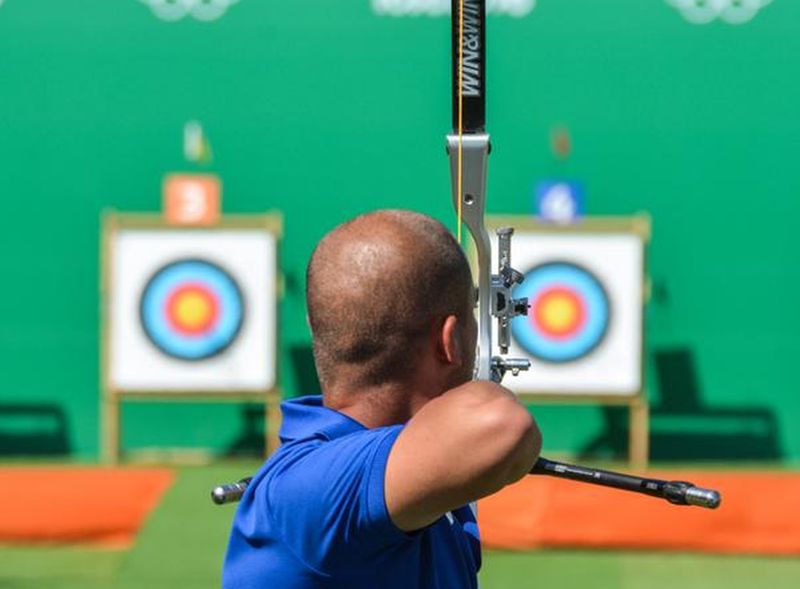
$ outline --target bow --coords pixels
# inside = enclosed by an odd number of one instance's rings
[[[509,227],[497,229],[498,266],[496,275],[491,272],[492,252],[490,236],[485,224],[487,166],[491,139],[485,130],[486,61],[486,0],[452,0],[453,94],[453,132],[447,135],[447,145],[450,162],[453,204],[457,214],[458,240],[460,244],[462,223],[467,226],[475,246],[478,278],[478,352],[476,356],[475,378],[500,383],[508,370],[515,374],[530,367],[530,361],[522,358],[506,358],[510,343],[510,324],[514,317],[528,314],[528,299],[513,299],[512,288],[524,280],[524,276],[512,268],[510,248],[513,229]],[[694,505],[713,509],[719,506],[721,498],[717,491],[699,488],[688,482],[652,479],[553,461],[540,457],[531,470],[531,474],[542,474],[651,495],[678,505]],[[494,355],[492,319],[497,320],[497,345],[500,355]]]

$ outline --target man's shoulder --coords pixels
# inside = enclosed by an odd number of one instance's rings
[[[375,461],[384,462],[390,451],[394,441],[402,430],[402,426],[385,427],[359,430],[340,437],[330,438],[321,433],[284,443],[266,462],[254,479],[259,483],[283,485],[294,481],[302,485],[304,480],[327,479],[333,474],[340,478],[348,473],[352,473],[375,466]]]
[[[265,536],[289,547],[298,558],[318,570],[332,570],[355,557],[347,555],[347,551],[364,556],[389,542],[403,541],[406,537],[391,522],[384,499],[385,464],[392,444],[402,428],[398,426],[353,432],[333,439],[317,436],[294,440],[283,445],[256,474],[237,514],[241,529],[253,531],[257,526],[246,525],[248,520],[261,522],[261,529]]]

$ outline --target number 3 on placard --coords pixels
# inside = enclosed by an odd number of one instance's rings
[[[211,175],[196,175],[174,174],[166,177],[163,186],[164,212],[166,220],[171,224],[182,225],[210,225],[216,223],[220,217],[221,183],[218,177]]]

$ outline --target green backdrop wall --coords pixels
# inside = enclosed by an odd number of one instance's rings
[[[161,21],[141,0],[4,0],[0,10],[0,454],[61,452],[90,460],[98,450],[98,241],[101,210],[150,211],[160,208],[160,181],[166,172],[202,170],[222,175],[225,212],[284,211],[286,234],[282,255],[287,287],[281,309],[283,385],[288,395],[309,392],[308,335],[304,316],[303,267],[315,243],[334,223],[377,207],[406,207],[429,213],[453,225],[443,136],[449,128],[449,23],[446,16],[378,16],[368,0],[239,0],[218,21],[202,22],[189,16],[174,22]],[[519,17],[498,14],[489,21],[489,125],[494,145],[490,174],[489,212],[529,214],[532,184],[545,178],[575,178],[585,183],[590,214],[651,213],[655,228],[650,260],[654,295],[648,311],[648,380],[654,411],[653,456],[664,459],[800,459],[800,386],[797,334],[800,329],[800,259],[796,228],[800,207],[800,34],[800,3],[775,0],[746,24],[691,24],[666,0],[543,0],[499,3],[533,10]],[[124,446],[200,446],[225,451],[247,442],[247,408],[221,405],[129,406],[125,410]],[[624,450],[624,416],[601,408],[537,408],[549,450],[604,455]],[[215,155],[209,165],[189,164],[182,155],[182,126],[190,118],[202,121]],[[549,135],[555,125],[569,128],[574,150],[566,161],[552,155]]]

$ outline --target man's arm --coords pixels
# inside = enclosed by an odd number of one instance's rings
[[[385,497],[391,520],[402,530],[413,531],[431,524],[446,512],[493,493],[526,475],[531,469],[541,450],[541,434],[535,422],[527,410],[510,391],[493,382],[471,382],[451,390],[427,403],[408,423],[396,441],[389,455],[385,478]]]

